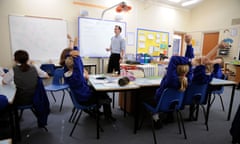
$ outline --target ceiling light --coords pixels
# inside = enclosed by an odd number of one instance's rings
[[[168,0],[168,1],[176,3],[178,3],[182,0]]]
[[[183,7],[191,5],[196,3],[200,1],[198,0],[190,0],[192,1],[188,1],[184,2],[181,4]]]

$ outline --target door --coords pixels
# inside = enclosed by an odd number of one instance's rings
[[[209,54],[209,58],[212,59],[214,59],[217,55],[217,49],[214,50],[213,48],[218,44],[219,36],[219,32],[215,32],[213,33],[206,33],[204,34],[203,45],[202,55],[205,56]]]
[[[173,40],[174,38],[173,45],[173,56],[175,53],[175,56],[178,52],[178,56],[179,55],[183,56],[185,53],[185,49],[183,48],[184,36],[185,33],[175,32],[174,31],[174,35]]]
[[[173,49],[172,54],[173,55],[180,55],[182,42],[181,36],[177,35],[174,35],[173,38],[173,46],[172,51]]]

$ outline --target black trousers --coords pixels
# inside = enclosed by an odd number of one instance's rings
[[[120,74],[120,65],[119,61],[121,57],[120,58],[120,54],[118,54],[112,53],[110,56],[108,66],[108,71],[106,72],[111,73],[114,71],[119,73],[117,74]]]
[[[93,92],[92,96],[87,100],[89,101],[80,102],[79,100],[79,104],[88,106],[94,104],[98,103],[97,102],[97,96],[98,98],[100,107],[101,106],[103,106],[103,110],[105,117],[110,118],[108,117],[112,117],[111,105],[111,101],[112,101],[110,97],[106,94],[108,93],[103,92],[99,92],[93,91]]]

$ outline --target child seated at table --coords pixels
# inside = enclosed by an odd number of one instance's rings
[[[95,92],[88,84],[86,80],[87,77],[88,79],[88,75],[85,70],[85,76],[84,73],[84,67],[80,56],[79,55],[79,51],[71,49],[72,48],[67,48],[62,52],[62,56],[65,55],[65,61],[62,66],[65,66],[65,71],[64,76],[66,81],[69,85],[71,90],[74,94],[75,95],[78,102],[82,105],[87,105],[96,104],[97,102],[97,96],[99,100],[99,104],[103,106],[105,118],[112,121],[116,121],[116,119],[112,117],[112,113],[110,104],[111,100],[108,95],[104,92]],[[77,40],[77,39],[73,40],[76,44]]]

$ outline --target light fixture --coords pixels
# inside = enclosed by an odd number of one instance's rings
[[[121,12],[123,11],[126,12],[130,10],[131,10],[131,6],[128,6],[125,2],[121,2],[117,4],[110,7],[106,9],[102,12],[101,19],[103,19],[103,17],[106,11],[107,11],[115,7],[117,7],[116,10],[116,11],[120,13]]]
[[[121,21],[123,19],[122,15],[116,15],[115,18],[116,21]]]
[[[182,0],[168,0],[168,1],[176,3],[178,3]]]
[[[194,4],[200,1],[198,0],[191,0],[189,1],[184,2],[181,4],[183,7],[188,6]]]

